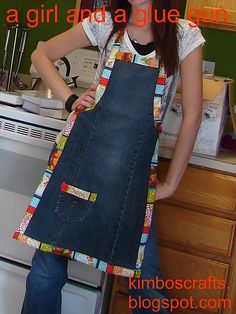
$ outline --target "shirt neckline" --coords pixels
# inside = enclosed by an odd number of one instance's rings
[[[155,50],[154,50],[151,52],[145,55],[142,55],[138,53],[132,44],[132,43],[128,35],[127,29],[125,29],[124,35],[124,39],[129,49],[132,53],[141,56],[139,57],[144,57],[148,58],[155,57]]]

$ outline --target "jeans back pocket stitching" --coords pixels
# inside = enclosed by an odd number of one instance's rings
[[[95,203],[97,198],[97,193],[93,192],[86,191],[84,190],[62,182],[60,192],[55,210],[55,213],[60,216],[61,219],[65,222],[83,222],[87,215],[90,210]],[[66,201],[70,207],[75,207],[78,203],[78,201],[84,202],[86,206],[86,210],[83,211],[83,214],[81,211],[81,216],[77,218],[73,218],[66,216],[67,213],[65,209],[63,211],[63,207],[66,206]],[[69,196],[69,200],[67,199]],[[78,192],[77,194],[75,193]],[[75,204],[74,206],[72,205]]]

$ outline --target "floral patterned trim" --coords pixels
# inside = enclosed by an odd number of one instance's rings
[[[61,187],[61,191],[64,192],[71,194],[85,200],[90,200],[88,201],[96,202],[97,197],[97,193],[95,193],[89,192],[77,187],[70,185],[69,185],[64,182],[62,182]]]

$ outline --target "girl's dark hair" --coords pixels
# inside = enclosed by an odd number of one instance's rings
[[[160,56],[163,65],[168,76],[173,75],[178,66],[179,61],[178,54],[177,31],[177,23],[173,23],[167,19],[168,13],[171,9],[178,9],[178,0],[153,0],[152,7],[152,20],[151,24],[154,40],[156,50],[156,54]],[[113,22],[113,28],[109,36],[104,49],[106,49],[108,43],[112,36],[118,31],[124,28],[129,20],[131,13],[131,4],[126,0],[111,0],[111,6],[107,9],[111,14]],[[126,14],[126,22],[115,22],[116,10],[121,9],[125,10]],[[155,22],[154,17],[156,13],[156,15],[160,21],[165,13],[166,15],[166,22],[160,23]]]

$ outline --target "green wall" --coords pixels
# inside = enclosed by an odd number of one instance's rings
[[[215,74],[219,76],[223,76],[232,78],[236,81],[236,32],[221,30],[212,29],[208,28],[200,27],[203,35],[206,40],[204,47],[204,60],[216,62]],[[183,16],[185,6],[185,0],[181,0],[181,12]],[[236,82],[235,84],[235,96],[236,94]]]
[[[3,25],[5,17],[5,12],[10,8],[16,8],[19,10],[20,20],[21,24],[25,22],[25,12],[30,8],[40,8],[40,4],[44,4],[45,8],[53,8],[54,4],[58,4],[59,10],[59,23],[52,22],[48,24],[47,23],[43,23],[37,27],[30,30],[25,51],[24,59],[21,68],[21,72],[28,73],[30,62],[30,57],[31,53],[36,46],[38,40],[46,40],[55,35],[71,27],[71,24],[66,22],[66,14],[67,10],[75,7],[75,0],[43,0],[39,1],[35,0],[34,1],[20,0],[9,0],[5,1],[1,1],[0,24],[0,56],[2,61],[2,51],[4,46],[5,36]],[[201,28],[206,41],[204,48],[204,60],[215,61],[216,63],[216,67],[215,71],[216,75],[227,76],[236,79],[236,63],[235,59],[236,53],[236,32],[232,32],[220,30]],[[183,15],[185,4],[185,0],[181,0],[181,11]]]
[[[20,70],[23,73],[28,73],[30,65],[30,56],[32,52],[36,46],[39,40],[46,40],[70,28],[72,24],[66,22],[66,16],[67,10],[71,9],[75,7],[75,0],[35,0],[31,1],[27,0],[9,0],[5,1],[1,0],[0,13],[0,68],[1,66],[4,46],[5,40],[5,31],[4,27],[6,14],[7,10],[13,8],[17,9],[19,13],[19,23],[24,24],[27,22],[26,17],[26,13],[30,8],[37,9],[41,9],[41,5],[43,4],[45,8],[52,9],[56,3],[58,6],[58,24],[53,21],[50,23],[41,23],[36,27],[29,30],[25,51],[22,64]]]
[[[228,31],[205,28],[202,28],[202,33],[206,40],[204,51],[204,59],[207,60],[216,62],[215,74],[221,76],[226,76],[232,78],[236,81],[236,32],[232,32]],[[235,87],[235,93],[236,91],[236,85]]]

